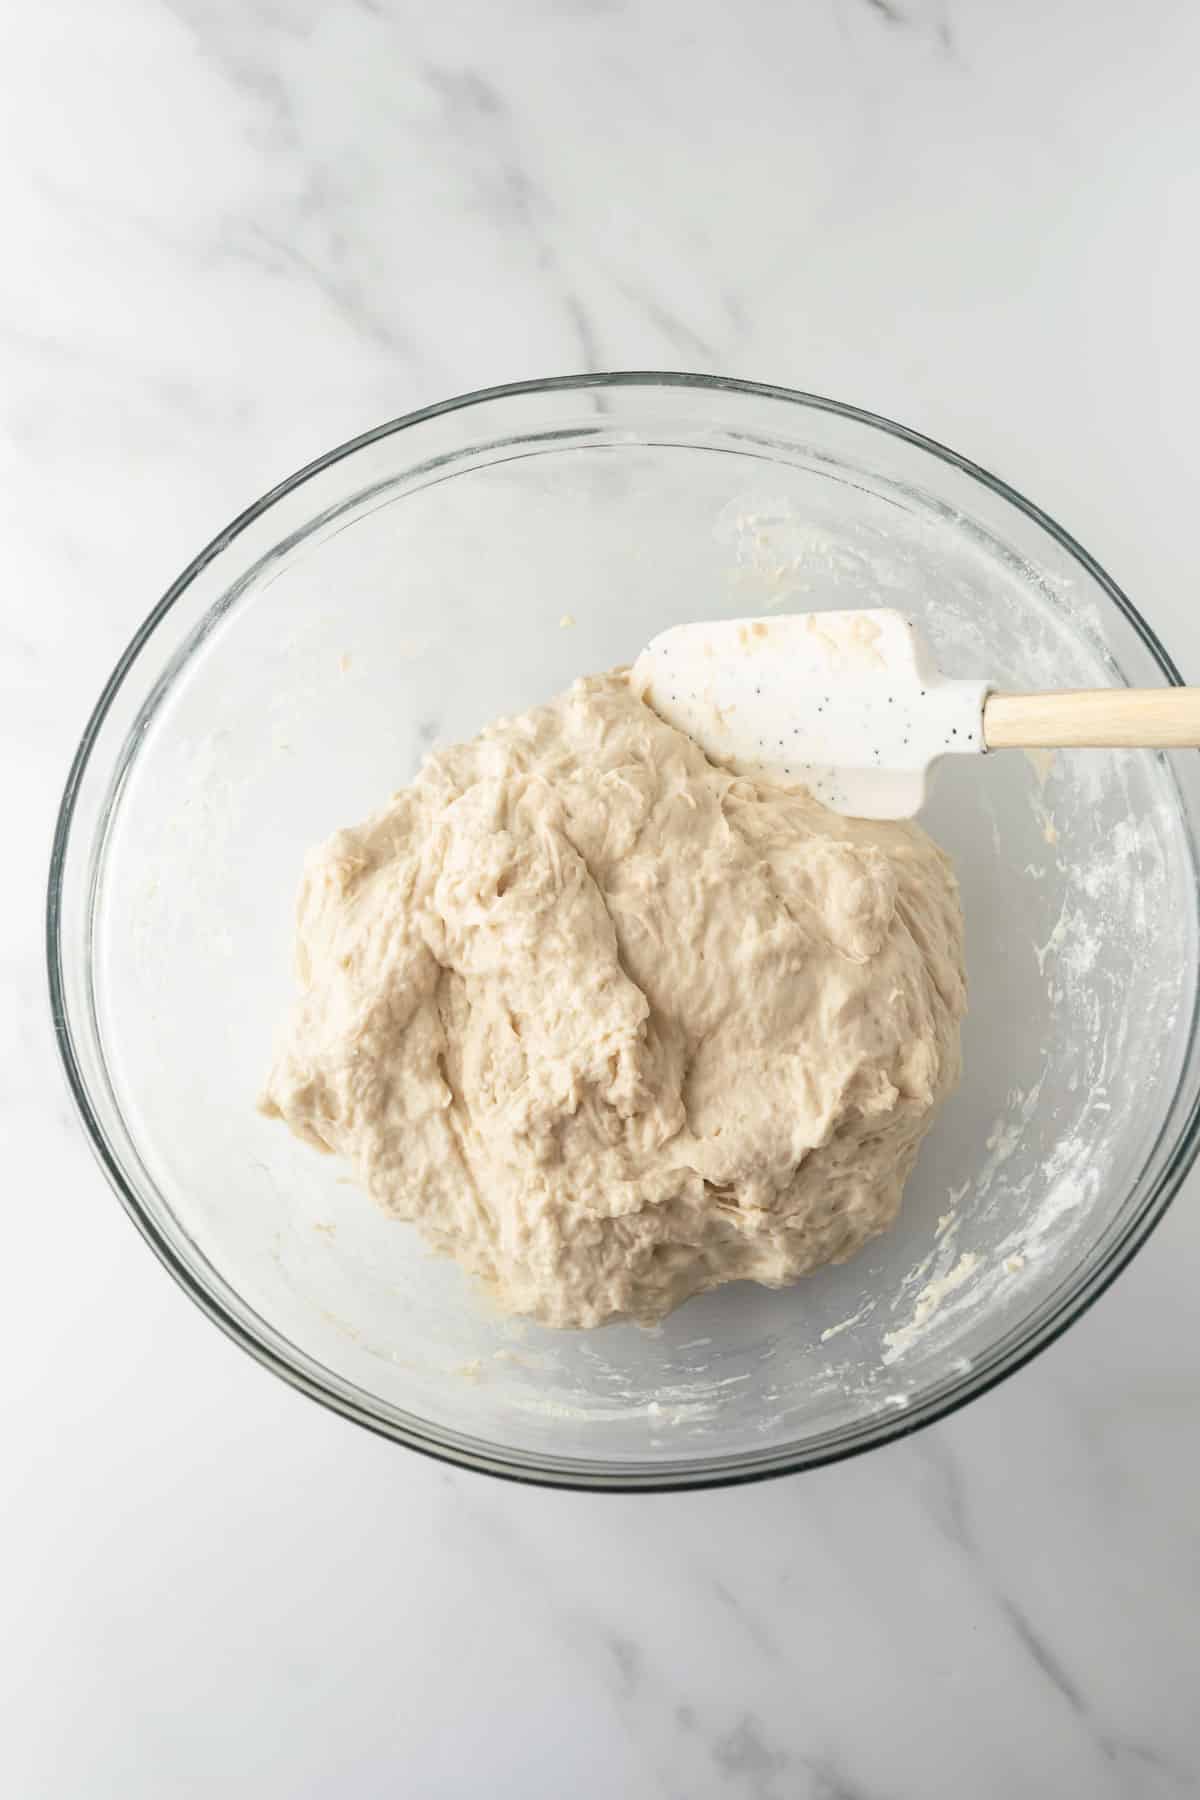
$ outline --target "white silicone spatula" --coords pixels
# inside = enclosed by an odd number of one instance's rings
[[[930,769],[942,756],[1012,748],[1200,746],[1200,689],[1106,690],[1016,694],[997,692],[990,681],[944,678],[910,620],[897,611],[883,609],[807,614],[680,626],[657,636],[638,658],[630,678],[635,690],[665,720],[691,736],[714,761],[764,780],[804,785],[832,810],[875,819],[911,817],[924,803]]]

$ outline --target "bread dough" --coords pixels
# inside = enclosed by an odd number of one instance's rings
[[[922,1136],[957,1075],[964,988],[961,908],[949,860],[915,824],[854,821],[828,812],[807,794],[731,776],[635,697],[623,671],[579,681],[556,701],[429,758],[414,783],[362,825],[339,832],[309,858],[300,895],[296,959],[302,994],[282,1038],[261,1106],[317,1148],[345,1155],[372,1198],[478,1277],[502,1308],[557,1326],[593,1326],[621,1316],[653,1323],[689,1296],[739,1278],[777,1287],[824,1263],[845,1260],[893,1220]]]

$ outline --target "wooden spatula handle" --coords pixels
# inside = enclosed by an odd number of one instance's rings
[[[1121,689],[1019,694],[991,693],[984,704],[983,729],[986,748],[1127,747],[1163,748],[1200,746],[1200,688],[1172,688],[1160,690]]]

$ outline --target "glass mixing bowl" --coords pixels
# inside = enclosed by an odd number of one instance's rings
[[[956,859],[966,910],[971,988],[963,1082],[927,1141],[896,1226],[850,1262],[778,1293],[743,1284],[689,1302],[660,1327],[558,1333],[496,1315],[453,1266],[374,1208],[334,1159],[320,1157],[254,1111],[277,1023],[289,1002],[292,906],[305,849],[409,780],[429,747],[550,697],[579,674],[630,661],[655,632],[693,618],[896,604],[920,621],[946,671],[1016,689],[1177,682],[1167,654],[1111,580],[1051,520],[978,467],[894,424],[808,395],[712,378],[633,374],[550,380],[474,394],[381,427],[283,482],[207,547],[156,608],[116,669],[87,728],[68,780],[50,871],[49,948],[53,1016],[72,1089],[104,1168],[138,1227],[186,1290],[257,1359],[326,1405],[411,1447],[497,1474],[574,1486],[649,1489],[723,1482],[807,1467],[881,1443],[948,1412],[1030,1358],[1099,1295],[1158,1220],[1197,1151],[1197,876],[1200,758],[1127,751],[958,759],[943,769],[924,823]]]

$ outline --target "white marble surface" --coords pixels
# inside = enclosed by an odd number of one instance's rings
[[[6,11],[0,60],[4,265],[0,273],[0,445],[5,544],[0,646],[6,847],[0,939],[5,1232],[0,1787],[16,1800],[170,1796],[730,1796],[732,1800],[988,1800],[1013,1794],[1178,1797],[1200,1788],[1200,1371],[1194,1322],[1200,1275],[1200,1186],[1193,1180],[1146,1251],[1090,1316],[1031,1368],[945,1426],[855,1463],[753,1489],[665,1498],[592,1498],[517,1489],[422,1462],[327,1415],[260,1371],[193,1310],[139,1242],[96,1172],[72,1116],[49,1042],[40,951],[42,883],[53,809],[78,728],[119,648],[182,562],[243,503],[314,453],[385,417],[479,384],[588,366],[690,366],[827,391],[909,421],[1006,474],[1075,530],[1143,606],[1189,674],[1200,679],[1195,545],[1200,14],[1183,2],[1133,11],[1114,0],[999,6],[991,0],[504,0],[44,0]]]

